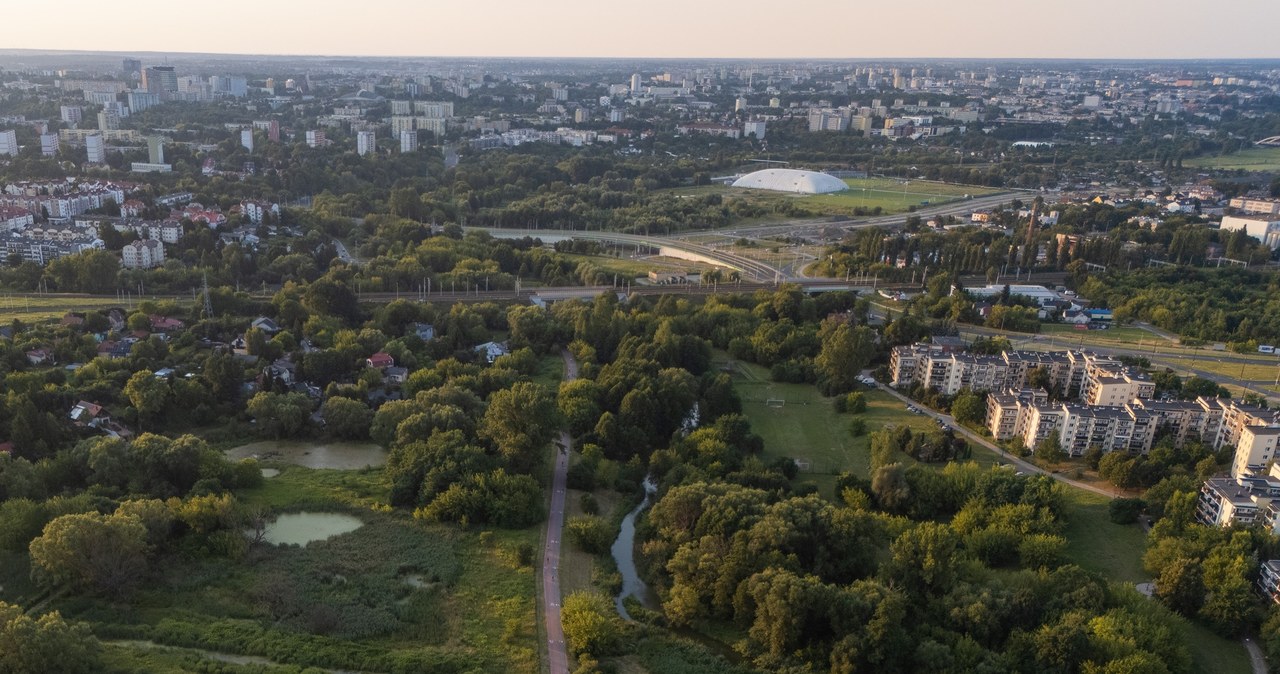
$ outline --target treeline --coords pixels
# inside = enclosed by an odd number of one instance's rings
[[[1079,288],[1080,294],[1113,310],[1115,319],[1143,321],[1186,337],[1209,341],[1273,343],[1280,338],[1280,278],[1273,273],[1232,268],[1213,270],[1160,268],[1113,272],[1089,277]]]
[[[995,208],[990,215],[991,223],[999,228],[964,228],[945,232],[926,228],[918,217],[909,221],[906,229],[896,233],[874,228],[856,230],[838,245],[829,248],[811,270],[825,276],[874,275],[885,281],[906,281],[920,277],[922,268],[959,275],[978,275],[994,282],[996,275],[1010,275],[1015,271],[1069,271],[1073,282],[1080,283],[1086,276],[1082,262],[1120,270],[1143,267],[1152,259],[1194,266],[1208,263],[1210,244],[1220,245],[1224,256],[1257,264],[1270,260],[1271,250],[1243,232],[1211,229],[1194,216],[1168,216],[1157,208],[1135,204],[1119,208],[1101,204],[1039,205],[1039,213],[1060,210],[1058,224],[1037,229],[1027,246],[1026,217],[1017,216],[1022,203],[1014,201],[1014,209]],[[1130,220],[1139,216],[1160,217],[1164,222],[1152,230]],[[942,225],[966,223],[945,217],[939,219]]]
[[[889,464],[878,469],[870,483],[848,476],[839,481],[839,502],[741,484],[731,471],[654,462],[665,486],[644,527],[643,562],[663,601],[663,618],[678,626],[710,620],[732,623],[745,637],[735,648],[756,667],[772,671],[810,670],[904,672],[926,668],[939,671],[1191,671],[1190,657],[1173,616],[1126,587],[1114,586],[1064,561],[1060,489],[1049,477],[1019,478],[1006,469],[954,464],[943,470]],[[750,462],[750,444],[740,441],[728,450]],[[672,447],[678,454],[689,442]]]

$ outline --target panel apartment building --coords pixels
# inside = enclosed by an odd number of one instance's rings
[[[902,387],[921,384],[951,397],[966,388],[977,391],[1000,391],[1025,388],[1032,369],[1038,368],[1046,372],[1055,398],[1076,399],[1090,405],[1122,405],[1136,397],[1149,398],[1154,392],[1154,383],[1140,370],[1127,367],[1117,360],[1086,352],[1072,351],[1051,353],[1007,351],[998,356],[977,355],[928,344],[916,344],[893,348],[890,357],[891,386]]]

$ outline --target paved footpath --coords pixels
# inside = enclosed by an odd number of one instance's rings
[[[918,409],[927,416],[942,421],[968,440],[992,451],[1022,471],[1045,474],[1065,484],[1109,498],[1116,498],[1118,493],[1091,484],[1071,479],[1060,473],[1051,473],[1038,466],[1009,453],[986,438],[961,425],[950,415],[935,411],[922,404],[915,401],[884,384],[877,384],[878,388],[903,402]]]
[[[557,442],[548,524],[546,530],[542,568],[542,611],[546,628],[549,669],[551,674],[568,674],[569,668],[560,610],[561,594],[559,579],[560,553],[565,513],[567,470],[573,442],[567,431],[562,431]],[[565,366],[565,380],[577,379],[578,364],[566,350],[563,354]]]

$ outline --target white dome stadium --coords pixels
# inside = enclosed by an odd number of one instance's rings
[[[765,169],[748,174],[739,178],[732,183],[733,187],[779,191],[808,194],[830,193],[849,189],[847,184],[835,177],[825,173],[804,170],[784,169]]]

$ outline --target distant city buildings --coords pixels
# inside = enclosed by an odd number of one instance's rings
[[[122,249],[122,264],[125,268],[134,269],[146,269],[161,266],[165,258],[164,247],[160,241],[148,239],[140,239],[125,245]]]
[[[253,128],[244,128],[240,130],[240,145],[250,152],[253,152],[254,148]]]
[[[308,130],[305,134],[305,140],[307,145],[311,148],[315,148],[327,146],[328,142],[324,130]]]
[[[87,136],[84,141],[87,152],[87,161],[91,164],[106,164],[106,148],[103,134],[98,133]]]
[[[401,130],[399,137],[400,141],[400,152],[407,153],[416,151],[418,147],[418,135],[415,130]]]
[[[178,91],[178,81],[175,68],[171,66],[149,66],[142,71],[142,87],[148,92],[159,95],[163,99]]]
[[[54,133],[42,133],[40,136],[41,152],[43,157],[52,157],[56,156],[60,146],[58,134]]]
[[[357,142],[357,153],[362,156],[367,155],[376,151],[376,135],[374,131],[359,131],[356,138]]]
[[[74,106],[62,105],[60,108],[60,118],[62,122],[72,125],[76,125],[82,122],[83,114],[83,108],[80,106]]]
[[[120,129],[120,116],[117,110],[112,107],[108,107],[98,113],[98,129],[103,131],[116,130]]]
[[[0,155],[5,155],[16,156],[20,150],[17,139],[16,131],[11,129],[0,131]]]

